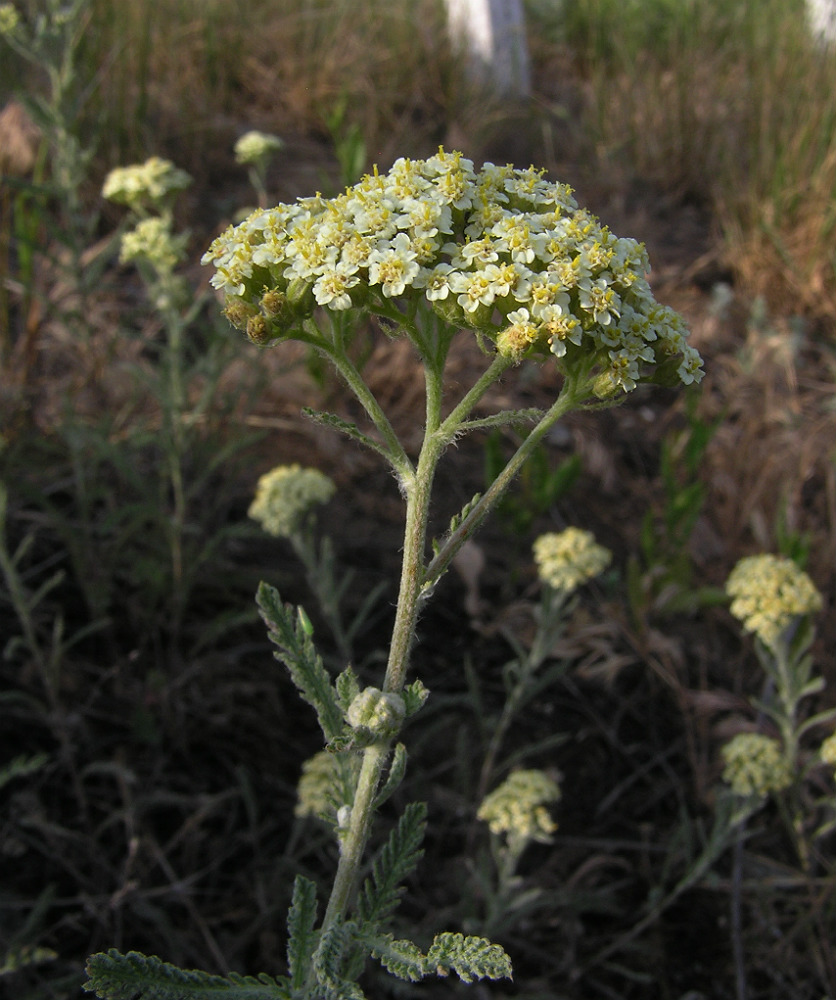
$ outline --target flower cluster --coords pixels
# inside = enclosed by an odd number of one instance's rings
[[[14,5],[10,3],[4,3],[0,5],[0,36],[11,35],[16,29],[19,23],[20,19],[19,13]]]
[[[558,827],[546,807],[550,804],[559,801],[561,795],[559,785],[542,770],[516,770],[482,801],[476,817],[487,822],[492,833],[503,834],[522,840],[534,840],[546,843]]]
[[[284,142],[277,136],[252,130],[241,136],[236,142],[234,148],[236,162],[243,164],[258,164],[264,162],[275,152],[283,148]]]
[[[821,761],[836,769],[836,733],[833,733],[823,741],[819,749],[819,754]]]
[[[142,211],[150,207],[159,208],[165,206],[172,196],[188,187],[192,180],[189,174],[173,165],[170,161],[154,156],[144,163],[114,169],[106,177],[102,191],[103,197],[116,203],[125,205],[137,211]]]
[[[266,532],[277,537],[292,537],[299,529],[306,515],[315,505],[327,503],[334,496],[335,486],[331,479],[317,470],[304,468],[297,464],[286,466],[279,466],[262,476],[258,481],[255,497],[248,511],[249,516],[260,523]]]
[[[745,557],[735,566],[726,583],[726,593],[733,598],[730,608],[732,614],[741,621],[747,631],[753,633],[768,647],[773,648],[797,617],[817,612],[822,607],[822,598],[809,577],[790,559],[767,554]]]
[[[576,203],[568,186],[547,180],[541,170],[484,164],[479,172],[461,153],[441,151],[427,160],[399,159],[385,176],[376,171],[336,198],[312,197],[255,213],[217,238],[202,259],[216,268],[211,283],[225,293],[228,318],[258,344],[292,336],[317,306],[337,312],[355,307],[391,314],[396,301],[407,315],[423,302],[453,328],[471,328],[492,341],[501,354],[514,360],[536,354],[553,356],[562,372],[598,370],[597,394],[603,397],[630,390],[653,369],[655,381],[692,383],[702,379],[700,355],[689,345],[682,318],[654,300],[646,276],[649,266],[644,246],[616,236]]]
[[[185,256],[185,248],[188,241],[188,234],[173,235],[168,217],[153,216],[139,221],[135,228],[127,232],[122,236],[120,248],[120,261],[124,263],[142,260],[149,262],[161,274],[169,274]]]
[[[597,544],[592,533],[571,526],[560,533],[547,533],[537,538],[533,546],[534,558],[541,581],[550,587],[568,594],[603,571],[611,560],[611,553],[605,548]]]
[[[757,733],[742,733],[734,737],[722,750],[725,766],[722,777],[731,787],[734,793],[743,797],[757,796],[762,798],[773,792],[778,792],[791,785],[792,777],[790,767],[783,754],[779,742],[773,738]]]
[[[317,753],[303,763],[301,775],[297,785],[297,801],[293,812],[297,817],[314,816],[321,818],[333,818],[335,811],[333,792],[338,779],[338,761],[335,755],[326,750]]]

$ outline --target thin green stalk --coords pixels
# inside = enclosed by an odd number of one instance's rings
[[[342,346],[341,338],[335,335],[331,341],[322,335],[313,345],[325,355],[345,380],[384,440],[387,458],[404,486],[413,477],[413,466],[389,420],[382,408]]]
[[[406,494],[406,516],[400,588],[383,690],[390,693],[399,693],[404,687],[422,596],[429,506],[436,467],[447,445],[455,436],[453,415],[444,422],[448,432],[441,433],[441,405],[445,351],[440,351],[434,362],[425,365],[426,403],[426,423],[424,440],[414,475],[403,484]],[[323,932],[344,916],[355,892],[363,856],[370,832],[374,800],[391,747],[391,739],[376,743],[365,750],[348,829],[342,838],[340,861],[322,927]],[[480,389],[476,395],[469,393],[470,405],[457,407],[458,419],[463,421],[477,400],[507,366],[503,359],[502,364],[493,363],[479,381]]]
[[[337,921],[343,918],[349,907],[355,893],[365,850],[370,834],[374,808],[374,801],[384,768],[390,752],[391,741],[383,741],[365,748],[348,826],[340,841],[340,859],[321,928],[322,934]]]
[[[542,439],[561,417],[579,405],[588,393],[587,379],[567,378],[558,398],[522,443],[507,464],[488,489],[474,505],[456,529],[449,535],[427,568],[422,583],[422,591],[429,592],[448,567],[453,558],[462,546],[475,532],[485,518],[502,496],[527,459],[536,448]],[[449,417],[438,433],[442,433],[449,422]]]

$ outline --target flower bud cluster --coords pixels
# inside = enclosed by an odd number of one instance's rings
[[[735,794],[745,797],[753,796],[764,797],[771,793],[781,791],[792,783],[792,773],[777,740],[762,734],[754,733],[740,733],[721,749],[725,764],[723,778],[731,787]]]
[[[533,546],[534,558],[541,581],[551,588],[569,594],[604,570],[611,561],[611,554],[609,550],[597,544],[592,533],[571,526],[560,533],[547,533],[537,538]]]
[[[376,736],[386,737],[396,734],[404,720],[406,713],[404,699],[398,694],[391,692],[384,692],[374,687],[368,687],[356,695],[345,713],[346,722],[354,729],[366,729]]]
[[[560,800],[561,795],[559,785],[542,770],[517,770],[483,800],[477,813],[477,818],[487,822],[492,833],[508,835],[520,839],[547,842],[558,827],[546,807]]]
[[[742,622],[747,631],[754,634],[768,647],[773,648],[797,617],[817,612],[822,606],[822,597],[809,577],[790,559],[769,554],[761,554],[742,559],[735,566],[726,583],[726,593],[733,598],[730,608],[731,613]]]
[[[249,516],[258,522],[267,533],[277,537],[292,537],[299,529],[307,513],[316,505],[327,503],[334,495],[336,488],[332,480],[324,474],[315,469],[303,468],[297,464],[280,466],[261,476],[257,484],[255,497],[248,510]]]
[[[145,210],[149,208],[160,209],[167,205],[172,197],[189,186],[191,182],[190,175],[167,160],[155,156],[140,164],[116,168],[107,175],[102,190],[103,197],[116,203],[125,205],[137,211]]]
[[[333,312],[386,304],[385,299],[428,304],[452,328],[472,328],[493,341],[499,353],[514,360],[533,355],[552,356],[562,372],[600,370],[602,397],[633,389],[641,378],[690,383],[702,379],[701,357],[688,343],[682,317],[654,300],[646,276],[649,266],[644,246],[630,239],[617,238],[592,215],[578,207],[568,186],[547,180],[541,171],[485,163],[479,172],[461,153],[441,151],[427,160],[399,159],[385,176],[376,172],[335,198],[312,197],[255,213],[217,238],[202,259],[216,268],[211,283],[226,294],[228,316],[241,330],[257,329],[261,342],[289,337],[317,305]],[[265,297],[287,297],[295,286],[296,307],[292,320],[265,307]]]

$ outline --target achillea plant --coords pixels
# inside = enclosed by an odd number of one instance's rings
[[[88,990],[113,998],[145,992],[161,1000],[202,995],[293,998],[363,997],[359,980],[370,957],[396,977],[411,981],[454,971],[463,981],[511,976],[511,961],[501,948],[478,936],[440,932],[425,950],[390,933],[401,883],[418,863],[426,813],[422,804],[409,805],[372,862],[366,857],[376,809],[398,787],[407,766],[402,731],[429,695],[420,678],[409,681],[410,656],[420,610],[455,555],[496,504],[526,459],[560,418],[575,409],[617,402],[640,383],[689,384],[702,378],[701,358],[689,344],[682,318],[653,299],[647,279],[648,261],[642,245],[616,236],[575,203],[568,186],[550,181],[538,170],[486,164],[478,171],[462,154],[441,152],[426,160],[398,160],[387,174],[374,173],[332,200],[317,196],[258,212],[217,238],[203,258],[216,269],[211,283],[224,293],[226,316],[256,344],[265,345],[293,339],[306,343],[333,365],[365,410],[370,426],[364,430],[334,414],[309,414],[383,456],[398,482],[406,507],[400,590],[385,674],[377,685],[363,689],[350,666],[332,679],[314,645],[310,619],[262,583],[257,600],[277,653],[304,699],[314,708],[328,750],[353,768],[335,770],[331,796],[318,787],[313,810],[333,801],[340,859],[323,916],[319,917],[314,884],[298,875],[288,916],[287,975],[246,979],[187,972],[134,953],[97,955],[90,958]],[[376,320],[385,335],[407,337],[423,363],[426,403],[423,440],[418,456],[410,455],[350,355],[347,341],[359,314]],[[534,427],[488,489],[452,518],[449,531],[427,550],[427,525],[435,471],[447,447],[471,430],[525,423]],[[547,408],[474,414],[490,387],[524,358],[552,363],[563,376],[561,391]],[[484,369],[458,397],[445,398],[444,371],[452,340],[463,330],[476,338],[485,355]],[[337,785],[351,773],[350,801]]]
[[[807,716],[809,698],[824,689],[824,677],[817,675],[809,652],[814,633],[811,617],[822,608],[822,597],[808,575],[791,559],[765,553],[740,559],[727,580],[726,591],[732,599],[730,611],[755,638],[755,649],[768,682],[761,699],[752,699],[755,709],[773,726],[778,738],[760,733],[740,733],[722,748],[725,765],[723,776],[734,794],[755,804],[775,797],[804,869],[809,869],[815,841],[834,827],[836,799],[831,794],[812,802],[805,785],[812,769],[836,759],[836,735],[824,739],[816,756],[803,751],[802,740],[811,731],[832,725],[836,711],[831,709]]]

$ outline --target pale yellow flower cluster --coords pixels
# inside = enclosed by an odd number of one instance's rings
[[[284,142],[277,136],[261,132],[253,129],[241,136],[235,143],[234,150],[236,161],[241,164],[257,164],[268,159],[275,152],[283,148]]]
[[[316,469],[304,468],[297,464],[286,466],[279,466],[262,476],[258,481],[255,497],[248,511],[249,516],[260,523],[266,532],[277,537],[290,537],[298,531],[306,514],[316,505],[326,503],[333,497],[336,487],[331,479]]]
[[[333,801],[334,789],[338,779],[338,761],[334,754],[327,751],[320,751],[303,763],[301,775],[297,785],[297,800],[294,810],[296,817],[313,816],[325,819],[334,816],[335,812]]]
[[[170,274],[185,257],[185,248],[188,241],[188,234],[174,235],[171,230],[171,223],[168,217],[153,216],[139,221],[135,228],[123,234],[120,247],[120,261],[124,263],[141,260],[145,260],[152,264],[160,274]]]
[[[571,527],[559,533],[547,533],[537,538],[533,546],[534,557],[540,580],[550,587],[568,594],[603,571],[611,561],[611,552],[596,543],[592,533],[575,527]]]
[[[19,13],[14,5],[10,3],[0,4],[0,36],[12,34],[18,26],[20,19]]]
[[[387,301],[426,302],[453,328],[471,327],[492,340],[500,353],[515,360],[530,354],[552,355],[562,372],[600,370],[600,396],[631,390],[652,372],[658,381],[692,383],[702,379],[701,357],[688,343],[682,317],[654,300],[646,276],[649,266],[643,244],[617,237],[576,203],[568,186],[547,180],[541,171],[485,163],[479,172],[462,154],[442,151],[426,160],[398,159],[385,176],[376,172],[335,198],[318,196],[256,212],[217,238],[202,259],[216,268],[211,283],[225,293],[228,318],[258,344],[291,336],[318,306],[333,311],[391,306]]]
[[[836,768],[836,733],[833,733],[823,741],[819,750],[819,755],[822,761],[832,767]]]
[[[730,608],[731,613],[742,622],[747,631],[753,633],[767,646],[772,648],[797,617],[817,612],[822,606],[822,598],[809,577],[790,559],[767,554],[762,554],[741,559],[734,568],[726,583],[726,593],[733,598]]]
[[[123,204],[135,210],[162,207],[171,196],[187,188],[191,182],[191,176],[167,160],[155,156],[150,158],[145,163],[113,169],[106,177],[102,191],[103,197],[118,204]]]
[[[546,807],[560,799],[560,788],[554,780],[541,770],[517,770],[483,800],[477,813],[477,818],[487,822],[492,833],[503,834],[519,839],[547,842],[558,827]]]
[[[745,797],[753,796],[764,797],[773,792],[780,792],[792,783],[792,774],[789,766],[776,739],[758,733],[743,733],[736,736],[721,749],[725,764],[723,778],[737,795]]]

